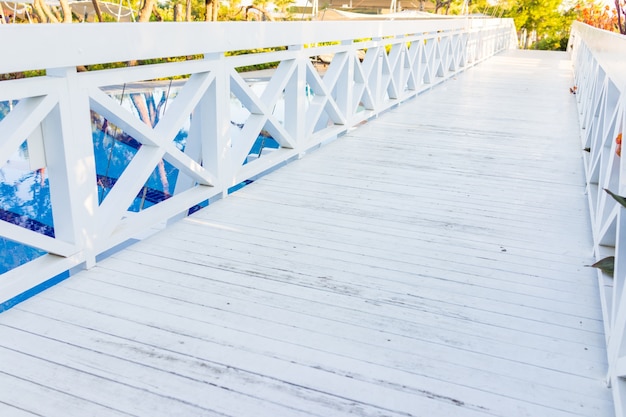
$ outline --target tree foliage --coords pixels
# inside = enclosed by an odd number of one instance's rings
[[[584,23],[604,30],[613,31],[617,30],[618,24],[616,9],[612,9],[609,5],[606,5],[595,2],[579,3],[575,6],[578,13],[577,19]]]
[[[569,35],[569,29],[573,20],[577,19],[594,26],[607,30],[617,31],[626,34],[626,0],[615,0],[615,7],[599,3],[600,0],[525,0],[467,0],[431,0],[436,13],[454,14],[465,13],[468,5],[470,13],[496,17],[513,17],[523,48],[548,49],[564,49]],[[271,12],[273,8],[282,13],[281,19],[290,19],[288,9],[296,0],[253,0],[251,5],[242,6],[240,0],[223,1],[216,0],[129,0],[131,8],[135,10],[139,21],[204,21],[227,20],[271,20],[277,18]],[[83,20],[80,16],[73,15],[67,5],[67,0],[59,0],[60,8],[50,7],[45,0],[33,0],[31,8],[39,22],[66,22]],[[94,20],[109,21],[113,18],[105,14]],[[95,11],[99,11],[98,0],[93,0]],[[426,0],[420,0],[420,5]]]
[[[567,44],[571,23],[576,17],[576,10],[573,4],[569,6],[562,0],[501,0],[496,3],[486,0],[477,0],[470,4],[470,12],[483,14],[488,16],[513,18],[521,42],[520,46],[524,48],[559,50],[564,50]]]
[[[590,2],[580,2],[576,5],[577,19],[587,24],[604,30],[618,32],[622,34],[626,34],[626,0],[615,0],[614,7],[596,1]]]
[[[513,18],[517,28],[522,34],[525,34],[523,47],[527,48],[532,46],[537,49],[565,49],[569,35],[569,29],[573,20],[575,19],[575,12],[574,8],[565,9],[561,0],[513,0],[511,8],[504,15]]]
[[[438,14],[440,10],[445,10],[445,12],[446,16],[449,12],[452,1],[453,0],[436,0],[435,3],[435,13]]]

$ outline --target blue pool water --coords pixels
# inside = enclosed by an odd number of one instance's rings
[[[25,141],[5,166],[0,169],[0,219],[53,237],[54,228],[48,180],[45,169],[33,170],[29,167],[28,145]],[[92,112],[92,137],[96,164],[99,204],[103,201],[141,146],[141,144],[97,114]],[[162,161],[153,172],[128,209],[137,212],[168,198],[175,193],[175,186],[179,173],[177,169],[166,161]],[[0,237],[0,274],[45,254],[41,251]],[[274,139],[260,135],[248,154],[260,154],[263,148],[278,148],[279,144]],[[174,140],[179,149],[184,150],[187,137],[187,128],[183,128]],[[163,103],[162,91],[153,91],[146,100],[147,104],[158,102]],[[0,121],[16,103],[0,102]],[[156,125],[158,116],[151,122]],[[190,211],[195,211],[201,207],[195,207]]]

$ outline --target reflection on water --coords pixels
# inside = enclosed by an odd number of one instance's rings
[[[0,218],[10,223],[33,230],[52,237],[54,236],[54,230],[52,226],[52,213],[47,175],[41,170],[33,172],[16,164],[7,163],[0,171]],[[0,250],[3,257],[0,261],[0,274],[44,254],[44,252],[0,237]]]
[[[101,203],[142,145],[125,132],[96,113],[92,111],[92,134],[96,159],[96,166],[99,202]],[[109,89],[108,94],[122,106],[153,129],[157,125],[167,110],[167,106],[176,98],[180,89],[179,85],[173,86],[171,82],[150,84],[150,88],[146,90],[146,85],[140,83],[130,86],[124,86]],[[161,160],[127,210],[137,212],[170,197],[174,192],[178,171],[175,167],[165,161]],[[180,150],[184,151],[189,125],[189,119],[173,141]]]
[[[96,113],[92,111],[92,132],[97,178],[99,204],[103,201],[138,151],[142,147],[140,143]],[[127,210],[137,212],[168,198],[173,194],[178,174],[178,170],[166,161],[161,160]],[[187,130],[181,130],[175,139],[178,148],[184,150],[187,134]]]
[[[43,169],[34,170],[30,169],[28,148],[25,140],[0,170],[0,219],[12,224],[30,229],[49,236],[54,237],[54,229],[52,223],[52,211],[47,174]],[[0,274],[44,254],[44,252],[0,237],[0,250],[2,254],[0,261]],[[17,101],[0,102],[0,121],[13,109]]]

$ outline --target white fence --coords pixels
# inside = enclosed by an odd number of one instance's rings
[[[594,253],[597,260],[608,258],[608,267],[613,267],[614,271],[598,269],[598,273],[608,353],[609,369],[606,382],[613,388],[617,416],[626,416],[626,386],[623,379],[626,375],[626,346],[624,342],[626,321],[626,299],[624,295],[626,272],[626,241],[626,214],[624,207],[605,190],[620,196],[626,196],[626,166],[621,157],[621,135],[626,125],[626,61],[623,56],[626,49],[626,37],[593,28],[576,21],[573,26],[569,45],[575,69],[575,91],[580,112],[581,134],[587,184],[587,191],[594,242]]]
[[[10,110],[0,122],[0,162],[11,165],[17,149],[28,155],[22,160],[48,190],[54,234],[37,233],[17,221],[0,221],[0,236],[47,253],[0,276],[0,306],[7,308],[27,292],[36,290],[64,271],[94,265],[98,256],[161,223],[184,213],[202,202],[227,196],[228,190],[308,151],[492,55],[515,45],[515,32],[511,19],[443,19],[437,20],[346,22],[257,22],[35,25],[0,25],[0,37],[3,41],[0,74],[44,69],[46,75],[0,82],[0,103]],[[116,141],[107,136],[113,130],[132,143],[127,164],[115,179],[98,172],[94,149],[96,136],[106,137],[112,150]],[[146,182],[163,170],[165,162],[179,171],[175,188],[163,183],[165,200],[144,210],[128,210],[147,189]],[[253,85],[237,68],[266,63],[279,63],[264,83]],[[94,71],[94,65],[167,57],[194,57],[162,63]],[[258,138],[271,136],[280,147],[253,155],[249,151]],[[320,72],[314,61],[320,56],[332,56],[332,62]],[[136,92],[139,86],[161,88],[159,97]],[[261,48],[277,48],[275,52],[251,53]],[[175,138],[184,130],[184,147]],[[143,104],[128,107],[139,97]],[[249,51],[238,56],[227,52]],[[88,67],[89,71],[77,71],[77,67]]]

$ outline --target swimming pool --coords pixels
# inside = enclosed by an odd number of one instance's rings
[[[53,210],[51,202],[49,183],[45,168],[32,169],[28,145],[26,139],[0,170],[0,219],[25,228],[54,237]],[[92,110],[91,115],[92,138],[96,169],[98,199],[101,204],[142,145],[132,137]],[[153,128],[167,110],[167,104],[174,100],[178,90],[169,83],[149,88],[124,88],[110,91],[109,95]],[[161,160],[127,210],[138,212],[162,201],[175,194],[179,171],[166,161]],[[0,274],[45,254],[43,251],[0,237]],[[245,164],[279,148],[279,144],[265,131],[261,131],[249,151]],[[235,96],[231,96],[231,136],[235,141],[250,114]],[[178,148],[184,152],[190,122],[178,132],[174,141]],[[0,102],[0,121],[14,108],[17,102]],[[247,183],[242,183],[231,190],[238,189]],[[191,209],[198,210],[200,206]]]

